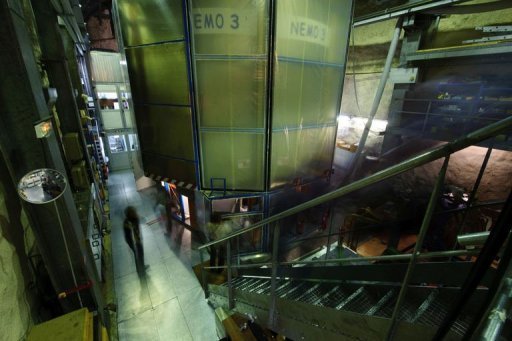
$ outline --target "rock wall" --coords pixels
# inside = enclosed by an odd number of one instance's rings
[[[23,339],[28,329],[32,324],[31,310],[27,296],[27,284],[22,273],[19,257],[15,247],[10,240],[10,231],[12,225],[9,219],[9,213],[7,208],[5,190],[4,186],[0,182],[0,303],[0,331],[0,340],[10,341]],[[23,234],[23,231],[18,232]]]
[[[89,39],[91,43],[91,48],[94,49],[111,51],[115,52],[119,52],[118,46],[115,34],[112,29],[112,22],[107,9],[101,15],[97,16],[92,16],[87,22],[87,30],[89,34]]]
[[[512,153],[507,151],[499,150],[493,150],[487,167],[477,193],[477,201],[502,200],[506,199],[512,187]],[[452,155],[447,172],[445,183],[463,188],[468,192],[472,190],[487,149],[481,147],[471,146]],[[405,173],[395,178],[393,186],[396,192],[404,195],[415,192],[415,196],[427,197],[432,190],[434,184],[442,165],[443,160],[437,160],[428,164]]]

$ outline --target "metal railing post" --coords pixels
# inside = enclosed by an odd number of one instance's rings
[[[280,230],[279,225],[277,222],[273,230],[273,236],[272,259],[272,268],[271,285],[270,300],[269,319],[268,323],[270,327],[275,327],[276,317],[276,293],[277,281],[278,259],[279,238]]]
[[[232,283],[232,276],[231,255],[231,243],[229,239],[227,242],[226,240],[226,247],[227,253],[226,258],[227,256],[227,265],[228,285],[228,307],[230,310],[234,308],[233,290]]]
[[[201,284],[203,288],[205,294],[205,298],[208,298],[209,296],[208,285],[206,275],[206,271],[204,268],[204,264],[205,260],[204,259],[203,250],[201,249],[200,248],[199,253],[201,265],[200,272],[201,270]]]
[[[418,234],[416,244],[408,266],[407,271],[394,308],[389,327],[387,335],[387,340],[392,340],[396,325],[396,322],[398,318],[399,311],[407,293],[407,289],[415,267],[417,259],[421,251],[422,245],[429,227],[432,215],[437,205],[437,201],[442,190],[449,161],[449,156],[447,156],[444,161],[443,165],[438,176],[435,186],[430,198],[422,223],[420,230]]]
[[[468,213],[471,208],[480,184],[484,174],[493,149],[492,144],[487,150],[486,154],[483,161],[473,188],[469,197],[467,206],[464,212],[459,226],[457,232],[456,236],[459,236],[462,232],[467,219]],[[452,248],[454,250],[457,246],[458,242],[456,240]]]
[[[327,246],[325,258],[327,260],[329,256],[330,250],[331,237],[332,233],[333,217],[335,212],[334,209],[332,202],[332,201],[328,203],[329,219],[328,217],[329,221],[328,223],[329,225],[328,231]]]
[[[401,15],[397,20],[393,33],[384,67],[381,76],[373,102],[366,124],[361,137],[354,157],[348,173],[348,180],[350,181],[354,179],[362,163],[362,158],[361,158],[372,124],[378,110],[391,68],[393,59],[399,42],[403,23],[403,18]]]

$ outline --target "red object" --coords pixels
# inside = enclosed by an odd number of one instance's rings
[[[58,294],[58,298],[61,299],[62,299],[68,296],[67,295],[84,290],[92,287],[93,283],[91,280],[89,280],[84,284],[82,284],[64,291]]]

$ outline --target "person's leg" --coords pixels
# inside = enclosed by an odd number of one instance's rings
[[[144,261],[144,252],[142,243],[136,243],[137,251],[137,256],[138,254],[137,261],[138,265],[137,267],[139,271],[145,271],[146,267]]]

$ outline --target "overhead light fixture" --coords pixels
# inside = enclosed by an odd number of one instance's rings
[[[36,133],[36,137],[40,139],[48,137],[51,133],[53,129],[51,120],[51,116],[47,118],[43,119],[34,123],[34,128]]]

